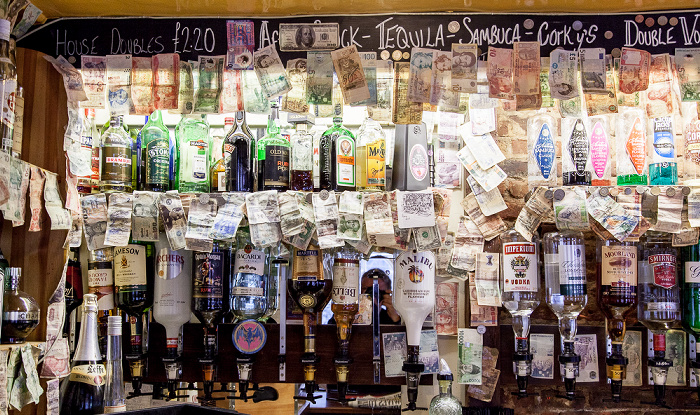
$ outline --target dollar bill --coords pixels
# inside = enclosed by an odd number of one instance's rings
[[[501,307],[501,294],[499,284],[500,258],[498,254],[486,252],[476,252],[475,284],[477,295],[477,304],[480,306],[490,306]]]
[[[416,249],[423,251],[426,250],[434,250],[438,249],[442,246],[441,233],[439,225],[435,225],[430,227],[411,228],[411,240],[415,245]]]
[[[579,57],[581,76],[581,85],[583,92],[593,94],[598,93],[603,94],[607,93],[606,80],[606,75],[605,48],[581,48],[579,51]]]
[[[590,229],[588,219],[588,215],[586,207],[586,196],[585,189],[577,187],[556,189],[553,201],[555,220],[556,225],[559,230],[569,230],[584,231]],[[562,198],[558,197],[563,193]]]
[[[419,124],[422,120],[422,107],[421,103],[411,102],[408,98],[408,93],[410,69],[410,64],[405,62],[396,62],[394,65],[394,96],[392,110],[392,120],[394,124]]]
[[[338,48],[339,44],[339,27],[338,23],[281,23],[279,26],[279,38],[280,50],[285,52],[292,51],[329,50],[334,50]]]
[[[484,190],[472,176],[467,176],[467,183],[475,196],[481,210],[485,216],[490,216],[507,209],[507,206],[504,201],[499,189],[495,188],[488,192]]]
[[[503,99],[513,99],[513,65],[512,50],[489,46],[487,59],[488,69],[487,73],[489,89],[489,97]]]
[[[478,48],[478,44],[471,44],[453,43],[451,47],[452,53],[451,81],[452,89],[459,92],[472,94],[477,92],[477,74]]]
[[[87,96],[85,92],[82,76],[80,72],[62,56],[55,58],[44,54],[44,58],[51,63],[54,68],[62,75],[65,91],[69,102],[87,101]]]
[[[102,56],[95,56],[81,55],[81,72],[87,100],[80,103],[82,108],[105,108],[106,104],[106,87],[107,83],[106,70],[106,57]]]
[[[153,61],[151,57],[132,57],[131,86],[131,97],[133,105],[133,113],[137,115],[146,115],[151,113],[155,109],[155,105],[153,93]]]
[[[69,210],[63,208],[63,203],[59,194],[56,174],[49,172],[45,172],[46,174],[44,188],[44,203],[46,211],[51,221],[51,230],[66,230],[71,228],[71,214]],[[105,232],[103,228],[101,232]]]
[[[83,216],[83,222],[85,237],[87,244],[89,250],[101,249],[105,247],[105,235],[108,217],[107,212],[107,201],[105,193],[86,196],[81,198],[81,204]],[[47,186],[49,182],[49,175],[47,175]]]
[[[614,200],[608,196],[602,197],[596,194],[591,194],[587,200],[587,207],[589,215],[598,222],[618,240],[623,241],[635,228],[639,222],[639,218],[628,214],[628,212]]]
[[[631,94],[638,91],[642,91],[646,90],[649,84],[649,74],[651,59],[651,54],[646,51],[638,49],[623,47],[622,49],[619,75],[620,91],[627,94]]]
[[[195,93],[194,106],[193,113],[218,113],[220,105],[220,99],[223,87],[223,70],[224,56],[198,56],[198,87]]]
[[[675,48],[675,60],[680,88],[681,97],[682,101],[700,101],[700,48]]]
[[[682,223],[681,220],[681,216],[683,205],[683,201],[685,197],[682,192],[673,189],[673,193],[670,197],[666,191],[670,188],[665,186],[660,188],[661,192],[658,196],[658,200],[657,204],[658,208],[657,212],[657,220],[653,228],[655,231],[671,233],[675,234],[680,232]]]
[[[247,217],[250,224],[257,224],[274,222],[276,223],[281,221],[277,191],[265,191],[246,194],[246,201]]]
[[[192,66],[189,62],[181,60],[179,66],[179,77],[178,100],[177,109],[171,111],[180,114],[187,114],[192,113],[194,106],[194,87],[193,70]]]
[[[154,76],[154,89],[155,109],[166,110],[177,109],[178,105],[179,83],[179,72],[180,62],[179,55],[174,53],[168,53],[154,55],[152,59],[152,65]]]
[[[42,197],[45,179],[45,176],[42,169],[32,166],[31,169],[31,174],[29,190],[30,209],[31,215],[30,225],[28,231],[31,232],[37,232],[41,230],[41,215],[43,206],[42,201]]]
[[[281,220],[280,222],[282,234],[286,237],[290,237],[302,232],[304,228],[304,218],[302,217],[301,210],[297,201],[296,193],[287,191],[287,192],[278,194],[280,216]]]
[[[642,364],[644,357],[642,353],[642,333],[638,331],[627,330],[624,337],[624,341],[622,347],[622,355],[628,359],[628,362],[626,368],[626,377],[623,379],[622,386],[642,386],[643,382],[642,369]]]
[[[476,329],[459,328],[458,338],[460,362],[459,369],[459,384],[478,385],[482,384],[482,362],[483,340],[482,335],[478,333]]]
[[[436,282],[435,293],[435,307],[436,329],[438,335],[455,335],[458,333],[459,319],[459,282],[453,281],[443,281],[441,282]]]
[[[154,192],[138,191],[133,191],[133,209],[131,217],[131,229],[135,239],[141,241],[157,241],[159,237],[158,222],[159,224],[159,211],[158,206],[159,194]]]
[[[59,415],[60,407],[60,379],[51,379],[47,381],[46,399],[47,403],[46,414],[49,415]],[[0,354],[0,359],[2,359],[2,354]]]
[[[490,191],[496,188],[507,176],[497,164],[487,169],[482,169],[479,165],[473,154],[468,147],[465,146],[456,154],[462,164],[478,183],[483,187],[485,191]]]
[[[540,47],[539,42],[515,42],[513,46],[513,91],[515,95],[540,95],[539,81],[540,67]]]
[[[306,100],[307,70],[307,59],[292,59],[287,62],[287,75],[292,89],[284,95],[282,102],[281,111],[301,113],[309,113],[309,105]]]
[[[394,242],[394,233],[392,217],[388,195],[386,192],[363,193],[363,206],[365,222],[365,226],[367,230],[367,236],[370,243],[377,246],[393,246]]]
[[[433,77],[433,62],[436,51],[431,49],[413,48],[411,52],[411,56],[408,83],[408,93],[407,97],[409,101],[427,103],[431,103],[431,89]]]
[[[332,51],[331,55],[345,103],[351,105],[364,101],[370,98],[369,88],[364,73],[360,56],[355,45],[352,45],[344,48]]]
[[[686,376],[687,372],[687,368],[686,364],[687,360],[687,334],[681,330],[669,330],[666,334],[666,358],[670,359],[674,364],[668,369],[666,383],[667,386],[685,386],[687,382]]]
[[[254,22],[250,20],[227,20],[227,42],[226,69],[231,70],[253,70],[253,59],[255,43]]]
[[[129,239],[131,232],[131,216],[133,208],[133,195],[125,193],[111,193],[109,196],[107,213],[108,219],[106,228],[104,244],[107,246],[125,246],[129,243]]]
[[[326,105],[332,104],[333,76],[333,62],[330,52],[307,52],[307,74],[306,99],[309,104]]]
[[[475,195],[470,193],[471,194],[465,196],[461,203],[465,212],[478,228],[485,240],[491,240],[507,229],[506,225],[500,217],[499,215],[485,216],[481,210]]]
[[[282,239],[282,235],[279,223],[272,222],[268,223],[250,224],[251,240],[256,247],[271,247],[277,244]]]
[[[285,94],[291,89],[291,85],[287,77],[286,72],[277,52],[274,43],[255,52],[254,57],[254,67],[265,98],[269,100]]]
[[[554,334],[534,334],[530,334],[530,351],[533,356],[532,365],[532,371],[531,375],[533,378],[544,379],[554,379]]]
[[[201,252],[211,252],[213,245],[213,241],[209,236],[212,229],[218,208],[218,199],[207,194],[201,194],[191,200],[188,215],[186,232],[185,237],[186,249]]]
[[[339,214],[336,202],[335,192],[331,191],[326,193],[313,193],[313,206],[319,245],[320,249],[326,249],[343,246],[345,242],[338,237],[338,226]]]
[[[498,326],[498,308],[493,306],[482,306],[478,305],[477,289],[476,289],[474,273],[469,273],[469,284],[468,286],[470,298],[469,302],[470,306],[470,327],[476,327],[480,325],[489,326]]]
[[[185,249],[186,245],[185,235],[187,222],[185,212],[181,201],[180,196],[177,192],[169,192],[160,196],[159,205],[159,210],[163,220],[164,229],[172,250],[178,250]]]

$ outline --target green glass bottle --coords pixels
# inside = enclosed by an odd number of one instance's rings
[[[210,191],[209,168],[212,141],[209,132],[209,125],[206,121],[206,114],[200,115],[185,115],[178,124],[175,131],[177,146],[177,167],[175,175],[176,189],[181,193],[202,192],[206,193]]]
[[[278,122],[279,114],[279,109],[277,104],[273,104],[268,124],[266,135],[257,142],[258,156],[258,190],[272,190],[285,191],[289,189],[290,165],[290,142],[280,134],[280,130]]]
[[[156,110],[151,115],[146,123],[141,130],[141,153],[142,166],[145,170],[141,176],[144,182],[140,186],[141,190],[163,192],[169,190],[169,182],[170,156],[169,152],[170,140],[170,134],[168,129],[163,122],[161,110]]]
[[[320,139],[319,146],[320,189],[343,191],[345,190],[354,191],[356,187],[355,162],[355,137],[349,130],[342,125],[342,116],[337,113],[333,120],[333,126],[324,132]]]
[[[682,292],[682,322],[683,328],[697,339],[700,334],[700,244],[683,247],[681,257],[684,263],[684,284]]]

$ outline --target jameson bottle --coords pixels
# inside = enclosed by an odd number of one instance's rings
[[[313,136],[308,130],[310,122],[308,118],[302,115],[303,119],[297,119],[298,114],[292,115],[290,112],[289,121],[295,125],[295,131],[291,138],[291,167],[290,189],[298,191],[313,191],[314,184],[313,181]]]
[[[342,191],[347,190],[354,191],[356,187],[355,166],[355,139],[352,133],[342,125],[342,117],[337,115],[333,119],[333,126],[322,134],[319,143],[320,183],[320,189]]]
[[[143,175],[145,182],[141,185],[142,190],[149,191],[164,192],[169,190],[170,152],[170,134],[168,129],[163,123],[162,114],[160,110],[155,110],[150,116],[146,124],[140,131],[142,155],[141,153],[142,167],[145,171]]]
[[[88,268],[88,292],[97,296],[97,302],[98,308],[97,312],[98,332],[99,345],[102,356],[106,359],[107,339],[107,326],[109,316],[116,315],[116,309],[114,295],[113,256],[113,248],[109,247],[106,248],[89,251]]]
[[[209,125],[206,121],[206,115],[185,115],[177,125],[175,131],[178,152],[177,159],[177,168],[175,174],[176,188],[180,193],[203,192],[209,192],[210,188],[209,174],[210,174],[209,166],[212,143],[209,133]]]
[[[591,185],[596,186],[609,186],[611,183],[611,154],[609,138],[609,128],[607,118],[603,116],[588,117],[589,124],[587,129],[590,134],[589,140],[590,144],[590,157],[592,174]]]
[[[539,186],[555,186],[557,183],[556,152],[556,140],[554,124],[554,120],[551,116],[543,114],[539,114],[528,119],[527,127],[528,147],[528,187],[533,188]]]
[[[386,143],[385,134],[378,122],[367,116],[359,129],[357,137],[357,153],[356,164],[357,186],[357,191],[384,191],[386,183]]]
[[[681,248],[681,257],[683,262],[684,282],[682,293],[682,325],[684,329],[698,341],[700,336],[700,244],[689,246]],[[700,379],[700,359],[696,353],[696,358],[690,365],[697,379]]]
[[[255,140],[245,121],[245,111],[238,111],[235,118],[232,118],[233,123],[225,138],[223,147],[225,171],[225,191],[234,192],[250,192],[254,191],[254,169],[256,157]]]
[[[133,190],[132,183],[132,152],[133,142],[131,138],[123,128],[121,116],[112,116],[109,122],[109,128],[102,134],[101,141],[101,152],[100,156],[101,164],[100,173],[101,171],[100,192],[130,192]]]
[[[628,185],[647,185],[646,138],[646,128],[645,115],[643,109],[631,108],[627,108],[618,115],[616,133],[617,185],[621,186]]]
[[[290,143],[280,134],[279,119],[279,109],[277,105],[273,104],[271,110],[271,114],[268,120],[268,125],[266,135],[257,142],[258,164],[258,190],[272,190],[285,191],[289,189],[290,173]]]
[[[649,185],[677,185],[677,167],[675,149],[675,139],[672,122],[672,116],[649,119],[649,127],[648,131],[650,159],[649,170]]]
[[[583,120],[579,118],[562,118],[562,174],[564,186],[579,185],[591,185],[591,173],[589,170],[590,148],[590,144]]]
[[[268,306],[269,271],[268,267],[269,249],[259,250],[252,245],[249,228],[241,227],[236,235],[237,247],[235,253],[232,271],[233,276],[230,286],[230,301],[232,314],[238,320],[262,318],[266,313]]]
[[[62,384],[60,394],[60,414],[102,414],[104,410],[104,383],[106,372],[98,345],[97,330],[97,297],[92,294],[86,294],[84,300],[79,339],[76,348],[69,377]]]

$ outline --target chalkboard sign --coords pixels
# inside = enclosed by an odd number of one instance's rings
[[[359,51],[409,52],[414,47],[419,47],[449,50],[452,43],[478,43],[483,55],[489,46],[509,48],[516,41],[540,41],[542,57],[558,46],[568,50],[590,47],[604,47],[609,54],[613,48],[635,47],[654,53],[674,53],[675,48],[700,46],[700,12],[672,12],[636,14],[572,15],[459,14],[453,13],[368,15],[250,19],[254,22],[256,50],[277,42],[280,23],[339,23],[340,48],[355,44]],[[54,57],[62,55],[71,61],[79,62],[80,55],[131,54],[135,56],[149,56],[159,53],[179,53],[182,59],[195,59],[200,55],[224,55],[227,49],[226,36],[226,20],[242,18],[233,16],[229,18],[64,18],[53,20],[31,32],[18,40],[18,46],[40,51]],[[305,56],[305,52],[281,52],[282,60]]]

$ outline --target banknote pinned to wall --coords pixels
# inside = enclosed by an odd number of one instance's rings
[[[581,86],[584,93],[600,93],[602,94],[607,93],[606,84],[605,48],[581,48],[579,51],[579,59],[581,75]]]
[[[287,92],[291,89],[291,85],[287,77],[285,68],[278,54],[274,44],[270,45],[255,52],[254,57],[254,65],[257,76],[263,92],[268,100],[275,98]]]
[[[675,60],[680,88],[681,97],[682,101],[700,101],[700,48],[675,48]]]
[[[395,124],[421,124],[423,111],[421,103],[411,102],[408,98],[408,93],[410,70],[410,64],[406,62],[396,62],[394,66],[394,86],[392,112],[392,122]]]
[[[534,378],[543,379],[554,379],[554,334],[538,334],[534,333],[530,335],[530,351],[533,355],[531,376]]]
[[[642,350],[643,346],[642,337],[642,332],[638,331],[627,330],[624,339],[622,350],[623,356],[629,360],[626,367],[626,376],[623,380],[622,386],[642,386],[643,383],[642,368],[644,357]]]
[[[621,58],[619,75],[620,91],[627,94],[631,94],[638,91],[642,91],[646,90],[649,84],[649,74],[651,59],[651,54],[646,51],[638,49],[623,47],[621,53]]]
[[[540,47],[539,42],[515,42],[513,46],[513,91],[516,96],[519,95],[531,96],[540,94],[540,84],[539,80],[540,68]]]
[[[227,26],[227,40],[226,69],[231,70],[253,70],[253,56],[255,43],[254,30],[254,22],[250,20],[230,20],[226,22]]]
[[[487,74],[489,89],[489,97],[503,99],[514,99],[513,82],[513,61],[512,57],[513,53],[512,49],[497,48],[489,46],[488,52],[487,65],[488,65]]]
[[[409,101],[414,102],[430,103],[431,90],[433,75],[433,62],[436,51],[432,49],[413,48],[411,52],[411,58],[409,66],[408,91],[407,97]]]
[[[476,329],[460,328],[458,336],[459,354],[460,363],[459,368],[458,384],[479,385],[482,383],[482,365],[483,339],[482,335],[478,333]]]
[[[153,57],[154,89],[155,108],[162,110],[172,110],[178,107],[180,64],[179,54],[173,53],[168,53],[166,54],[158,54]]]
[[[607,93],[588,93],[584,94],[586,109],[588,116],[618,113],[618,102],[614,80],[613,62],[609,54],[606,57],[606,70],[605,74],[606,80],[606,87]]]
[[[452,51],[451,82],[451,86],[453,91],[472,94],[477,92],[478,44],[472,44],[453,43],[451,47]]]
[[[223,66],[224,56],[198,56],[198,76],[197,83],[198,87],[195,93],[194,113],[218,113],[220,104],[220,97],[223,87]]]
[[[458,331],[459,321],[459,299],[460,283],[456,281],[443,281],[441,282],[436,282],[435,295],[436,295],[435,304],[436,328],[438,335],[456,335]]]
[[[389,60],[378,60],[375,62],[376,68],[376,104],[367,107],[369,116],[376,121],[381,122],[391,122],[394,87],[393,62]]]
[[[287,61],[287,75],[292,89],[284,95],[282,102],[281,111],[300,113],[309,113],[309,105],[306,100],[307,94],[306,88],[307,86],[307,59],[292,59]]]
[[[180,72],[179,77],[178,102],[177,109],[170,111],[174,113],[187,114],[192,113],[194,106],[194,82],[192,65],[188,62],[180,60],[179,69]]]
[[[58,72],[62,75],[65,89],[68,101],[73,102],[84,101],[88,100],[84,87],[83,79],[79,71],[62,56],[54,58],[44,54],[44,58],[51,63]],[[14,86],[16,89],[16,81],[10,81],[14,82]]]
[[[131,76],[131,97],[133,105],[131,115],[147,115],[152,113],[155,108],[153,81],[153,70],[152,65],[153,61],[151,57],[132,57],[131,61],[132,65]]]
[[[590,229],[586,207],[586,196],[585,189],[578,187],[555,189],[553,201],[555,220],[556,225],[559,230],[567,230],[584,231]]]
[[[332,105],[333,81],[333,63],[330,52],[307,52],[307,72],[306,99],[309,104],[328,105]]]
[[[455,95],[451,88],[451,79],[452,53],[436,50],[433,54],[433,60],[432,67],[433,67],[431,83],[430,98],[429,102],[433,105],[443,105],[456,106],[452,103]]]
[[[376,52],[359,52],[363,68],[363,70],[368,87],[370,95],[368,99],[354,104],[352,105],[365,106],[376,106],[377,102],[377,64],[378,64]]]
[[[106,88],[107,84],[106,65],[106,57],[102,56],[93,56],[81,55],[81,72],[83,79],[84,87],[87,98],[87,101],[83,101],[80,105],[84,108],[105,108],[106,102]]]
[[[332,51],[331,55],[337,76],[339,84],[343,94],[344,102],[349,105],[366,100],[370,98],[369,88],[365,77],[361,59],[356,46],[352,45],[348,47]]]
[[[242,90],[244,107],[246,112],[258,114],[270,114],[270,104],[260,84],[257,76],[254,71],[242,71]]]
[[[279,26],[279,38],[280,50],[285,52],[296,51],[325,50],[336,50],[339,46],[339,27],[338,23],[281,23]]]

